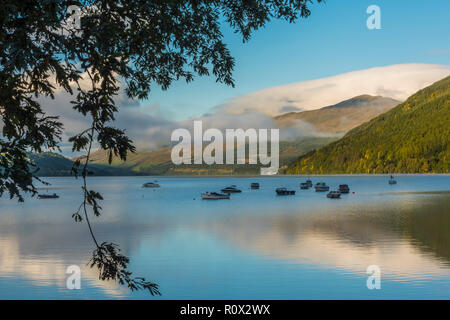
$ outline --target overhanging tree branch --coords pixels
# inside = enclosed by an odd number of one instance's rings
[[[0,196],[7,192],[10,197],[23,201],[22,192],[36,193],[33,180],[38,179],[32,163],[28,160],[28,153],[59,149],[63,127],[57,118],[46,116],[37,98],[53,98],[57,88],[74,97],[73,108],[81,114],[92,118],[92,127],[77,134],[70,139],[74,151],[87,151],[82,172],[83,182],[83,202],[73,216],[77,222],[82,220],[82,209],[96,247],[90,264],[99,268],[101,279],[113,279],[133,290],[147,289],[153,294],[159,294],[157,286],[140,278],[132,278],[127,268],[129,261],[115,244],[97,242],[89,218],[89,206],[95,215],[100,215],[102,195],[87,188],[88,164],[93,143],[108,151],[110,163],[114,154],[126,161],[127,153],[136,150],[123,130],[112,127],[117,109],[114,100],[121,85],[130,99],[147,99],[154,84],[165,90],[175,81],[183,79],[188,83],[198,76],[213,75],[217,82],[235,86],[232,74],[235,62],[223,40],[221,23],[225,20],[236,33],[241,34],[244,42],[249,40],[252,33],[273,19],[281,19],[292,22],[301,17],[309,17],[312,0],[232,0],[169,0],[129,0],[125,1],[103,0],[68,1],[62,0],[3,0],[0,9],[0,124],[2,132],[0,139]],[[67,9],[74,4],[81,9],[80,25],[69,27],[67,23],[71,16]],[[91,90],[84,89],[80,82],[88,80]],[[72,171],[77,176],[80,163],[78,159]]]

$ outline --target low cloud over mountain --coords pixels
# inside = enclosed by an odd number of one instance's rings
[[[356,71],[326,78],[289,84],[265,89],[233,98],[221,105],[212,108],[210,113],[196,118],[204,121],[204,129],[214,127],[219,129],[232,128],[275,128],[276,124],[273,117],[283,113],[317,109],[326,106],[332,105],[359,95],[370,95],[387,97],[402,101],[408,96],[438,80],[450,75],[450,66],[422,64],[404,64],[384,67],[379,67]],[[156,148],[170,143],[170,134],[176,128],[183,127],[188,128],[192,126],[193,119],[187,119],[179,122],[172,120],[170,115],[165,112],[164,107],[157,104],[141,105],[135,101],[131,101],[122,93],[115,99],[120,111],[114,126],[127,130],[127,134],[132,138],[139,149],[148,148]],[[89,126],[90,120],[81,116],[73,110],[70,102],[74,98],[65,93],[60,92],[55,95],[55,100],[41,99],[44,110],[51,115],[59,115],[64,125],[65,133],[63,144],[66,153],[70,153],[70,147],[67,142],[67,138]],[[314,130],[313,126],[307,124],[300,126],[299,132],[285,131],[289,138],[297,134],[301,136]]]
[[[313,110],[364,94],[387,97],[402,101],[419,90],[445,77],[450,75],[450,66],[423,64],[400,64],[383,67],[378,67],[346,73],[326,78],[283,85],[264,89],[248,94],[233,98],[219,107],[232,114],[239,114],[244,112],[256,110],[269,115],[274,116],[287,112]]]

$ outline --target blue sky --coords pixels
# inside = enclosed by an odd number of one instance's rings
[[[178,120],[208,112],[212,107],[224,103],[227,99],[263,88],[295,82],[321,78],[346,72],[380,66],[404,63],[426,63],[450,65],[450,25],[448,15],[450,11],[450,1],[446,0],[425,1],[411,0],[327,0],[324,4],[313,4],[310,18],[299,20],[294,25],[283,21],[273,21],[255,33],[250,41],[243,44],[240,36],[236,35],[228,28],[224,28],[225,40],[236,60],[234,75],[237,87],[233,88],[218,83],[211,77],[196,78],[194,82],[187,84],[181,81],[176,83],[167,91],[154,88],[149,100],[141,103],[143,107],[156,103],[169,118]],[[366,12],[367,7],[374,4],[381,8],[381,30],[368,30],[365,22],[369,16]]]

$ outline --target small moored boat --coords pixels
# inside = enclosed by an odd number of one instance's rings
[[[38,195],[38,198],[41,199],[52,199],[59,198],[59,196],[55,193],[51,194],[42,194]]]
[[[308,183],[300,183],[300,189],[304,190],[309,189],[309,187]]]
[[[207,193],[202,193],[201,196],[203,200],[213,200],[226,199],[230,199],[230,195],[228,194],[222,194],[214,192],[205,192]]]
[[[259,189],[260,187],[259,183],[251,183],[250,188],[253,189]]]
[[[389,181],[388,182],[390,185],[397,184],[397,182],[391,174]]]
[[[285,188],[277,188],[276,191],[277,195],[295,195],[295,191],[293,190],[288,190]]]
[[[318,192],[322,192],[329,191],[329,186],[328,186],[323,182],[320,182],[316,183],[315,187],[315,191]]]
[[[346,184],[343,184],[339,185],[339,191],[341,194],[344,193],[349,193],[350,191],[350,189],[348,185]]]
[[[145,183],[141,186],[144,188],[159,188],[160,186],[159,184],[151,182],[147,182],[149,183]]]
[[[307,187],[312,187],[313,185],[311,180],[309,179],[305,181],[307,182],[305,183],[309,186]]]
[[[234,186],[227,187],[221,190],[224,193],[241,193],[242,191],[236,188],[236,186],[232,185]]]
[[[335,199],[340,198],[341,194],[339,191],[331,191],[327,194],[327,198],[331,198]]]

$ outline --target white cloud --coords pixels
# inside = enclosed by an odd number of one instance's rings
[[[379,95],[402,101],[419,90],[445,77],[450,75],[450,66],[425,64],[401,64],[382,67],[378,67],[346,73],[326,78],[283,85],[264,89],[248,94],[232,98],[226,103],[217,107],[218,108],[232,114],[239,114],[255,110],[272,116],[281,114],[290,109],[305,110],[311,110],[334,104],[339,102],[362,94]]]
[[[114,123],[109,123],[111,126],[126,130],[126,134],[132,139],[138,148],[155,148],[168,143],[170,138],[170,134],[177,124],[167,119],[158,104],[152,104],[142,108],[137,101],[130,100],[121,89],[119,93],[115,98],[115,103],[119,110],[116,116]],[[72,108],[74,106],[69,102],[75,100],[75,97],[62,90],[58,89],[55,94],[55,99],[46,98],[46,96],[38,99],[45,113],[52,116],[59,116],[59,121],[63,123],[64,130],[61,147],[64,154],[70,154],[71,150],[71,145],[67,140],[72,136],[90,127],[92,119],[88,116],[84,117],[78,112]],[[82,87],[85,83],[82,80]]]
[[[135,101],[130,101],[122,91],[116,98],[116,103],[119,109],[114,126],[126,130],[127,135],[133,140],[138,149],[146,149],[169,145],[171,133],[176,128],[192,128],[194,120],[203,120],[203,130],[210,128],[227,129],[240,128],[244,129],[251,128],[276,128],[272,116],[288,111],[302,110],[311,110],[334,104],[361,94],[379,95],[399,100],[403,100],[417,91],[450,74],[450,66],[419,64],[403,64],[351,72],[327,78],[296,83],[264,89],[245,95],[236,97],[224,104],[212,108],[211,112],[203,116],[176,122],[161,106],[154,104],[143,106]],[[70,102],[74,98],[58,90],[54,100],[46,99],[40,101],[48,115],[59,115],[65,129],[63,148],[66,154],[70,152],[70,146],[67,142],[67,138],[89,127],[90,119],[82,116],[72,108]],[[314,134],[319,135],[310,124],[300,123],[294,128],[281,130],[281,139],[285,139]]]

